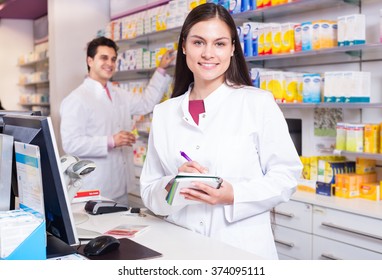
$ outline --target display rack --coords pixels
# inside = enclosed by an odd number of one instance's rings
[[[42,115],[49,115],[50,108],[49,97],[49,63],[48,50],[41,45],[43,50],[39,50],[39,46],[35,46],[35,50],[28,54],[19,57],[18,65],[22,70],[20,76],[19,87],[20,85],[22,93],[20,96],[20,105],[28,110],[41,111]],[[37,77],[30,78],[35,75]]]

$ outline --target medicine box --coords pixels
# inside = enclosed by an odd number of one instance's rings
[[[376,201],[382,200],[381,193],[380,189],[381,187],[379,182],[374,182],[370,183],[364,183],[360,185],[360,196],[358,197],[365,199]]]
[[[46,259],[46,231],[45,222],[41,214],[25,206],[20,204],[20,210],[14,210],[3,212],[1,216],[2,226],[0,229],[0,253],[1,251],[0,259],[11,260],[42,260]]]
[[[364,131],[364,152],[367,153],[378,153],[379,151],[380,132],[380,128],[379,124],[375,124],[367,123],[369,124],[365,124]]]
[[[361,174],[363,175],[353,173],[351,174],[337,174],[336,177],[335,191],[334,192],[336,197],[351,198],[355,198],[360,196],[360,189],[361,185],[374,182],[378,179],[377,178],[376,173],[370,174]]]
[[[4,259],[7,260],[46,260],[46,233],[45,222],[42,222],[36,229],[36,230],[31,233],[13,252]]]
[[[354,173],[362,175],[363,174],[371,174],[376,172],[376,160],[374,159],[356,158],[356,172]]]
[[[316,184],[316,194],[328,196],[332,196],[332,188],[335,185],[331,186],[333,185],[330,183],[321,182],[317,181]]]

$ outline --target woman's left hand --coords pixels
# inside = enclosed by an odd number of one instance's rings
[[[228,181],[224,181],[219,189],[214,188],[205,184],[198,182],[192,182],[196,189],[190,188],[184,188],[179,192],[187,199],[189,199],[203,202],[211,205],[215,205],[220,204],[229,205],[233,204],[234,200],[234,194],[232,185]]]

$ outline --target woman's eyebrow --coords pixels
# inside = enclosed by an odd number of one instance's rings
[[[191,35],[188,37],[193,38],[198,38],[203,40],[207,40],[201,36],[197,35]],[[214,39],[214,41],[222,40],[227,39],[225,40],[230,40],[230,38],[226,37],[222,37]]]

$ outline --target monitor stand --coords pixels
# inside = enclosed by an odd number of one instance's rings
[[[77,250],[73,247],[67,244],[58,238],[48,233],[47,234],[47,246],[46,250],[47,258],[55,258],[60,257],[71,254],[77,253]]]

